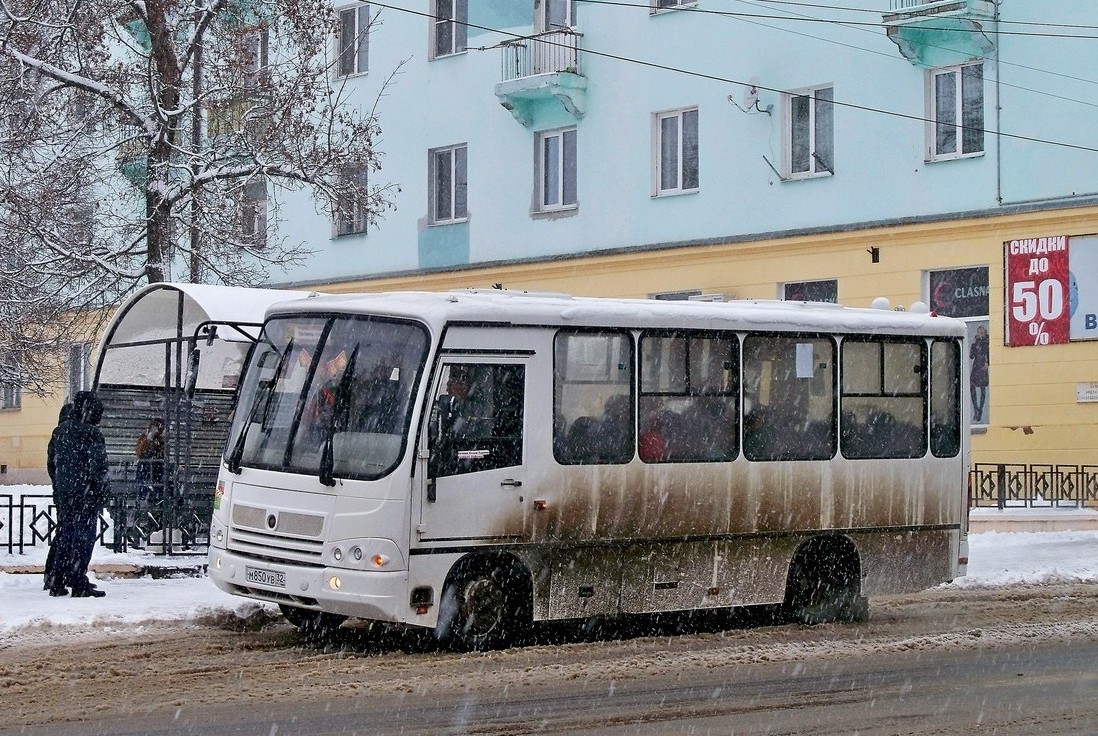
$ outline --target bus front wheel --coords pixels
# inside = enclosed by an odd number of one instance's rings
[[[284,618],[292,625],[296,627],[303,636],[312,641],[323,640],[330,637],[335,630],[346,620],[345,616],[300,608],[283,604],[279,604],[279,608]]]
[[[503,648],[512,642],[528,615],[516,587],[522,578],[512,566],[475,566],[459,572],[446,585],[440,599],[439,620],[435,630],[436,640],[443,646],[455,651],[481,651]]]

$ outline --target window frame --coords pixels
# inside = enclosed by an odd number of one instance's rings
[[[791,91],[782,95],[783,135],[783,175],[790,180],[799,180],[831,176],[835,174],[834,151],[834,84],[827,83]],[[800,138],[796,135],[794,113],[794,102],[799,99],[808,99],[807,150],[808,169],[794,171],[794,146]],[[830,155],[830,161],[820,154],[821,124],[828,124],[826,148],[823,152]],[[830,93],[830,99],[823,100],[817,95],[825,91]]]
[[[638,335],[636,348],[637,396],[637,432],[638,456],[644,464],[731,462],[739,456],[740,420],[740,339],[736,332],[672,329],[645,329]],[[723,367],[729,385],[715,387],[700,375],[694,360],[708,349],[712,349],[729,348],[728,359]],[[662,456],[652,458],[646,454],[657,448],[662,450]],[[648,441],[649,431],[659,438],[653,447]],[[713,410],[723,404],[719,419]],[[667,379],[668,384],[661,386],[661,378]],[[673,409],[677,405],[683,407],[679,412]],[[654,368],[658,375],[650,374]]]
[[[246,182],[241,191],[238,213],[241,237],[250,247],[262,249],[266,247],[267,241],[268,209],[268,188],[266,176],[260,175]],[[261,191],[262,197],[254,196]]]
[[[247,89],[262,89],[269,88],[272,83],[272,68],[270,62],[270,28],[265,25],[257,25],[244,32],[242,41],[245,55],[244,61],[245,85]]]
[[[0,411],[12,411],[21,410],[21,387],[18,383],[0,382]]]
[[[834,333],[749,331],[743,334],[740,347],[741,413],[741,452],[744,458],[753,462],[830,461],[839,453],[839,441],[837,423],[839,408],[838,335]],[[822,368],[814,349],[812,357],[812,376],[795,376],[796,380],[808,380],[807,386],[798,392],[791,390],[793,384],[770,372],[771,356],[777,344],[797,344],[801,342],[826,344],[828,363]],[[815,418],[809,413],[788,411],[790,402],[811,403],[813,397],[827,400],[827,417]],[[806,445],[815,452],[790,453],[788,441],[799,421],[801,439],[814,439],[817,445]],[[828,435],[820,437],[810,437],[807,432],[810,422],[817,429],[826,422]],[[774,400],[774,388],[781,392],[782,399]],[[804,451],[806,444],[801,442],[795,449]],[[758,362],[759,372],[755,373],[756,359],[765,358]],[[765,350],[755,348],[756,342],[761,343]],[[763,402],[764,394],[770,398]]]
[[[360,235],[366,234],[369,226],[369,211],[366,202],[358,199],[350,199],[340,198],[333,212],[332,224],[333,230],[333,237],[340,237]],[[353,179],[358,179],[358,187],[368,192],[368,168],[364,165],[348,165],[341,170],[340,176],[344,184],[348,183]]]
[[[557,463],[563,465],[623,465],[632,462],[637,453],[636,431],[638,351],[632,330],[623,328],[568,328],[558,330],[553,337],[553,454]],[[619,407],[621,397],[628,397],[629,418],[618,415],[618,429],[626,432],[610,433],[596,429],[598,419],[605,414],[611,400]],[[588,420],[595,432],[593,439],[610,442],[614,447],[596,447],[585,441],[575,442],[581,420]],[[584,353],[578,361],[569,356],[571,338],[603,340],[604,345],[589,341],[587,347],[577,346]],[[574,390],[582,393],[585,399],[582,413],[569,422],[567,417],[576,406]],[[623,352],[615,355],[615,348],[622,348]],[[591,362],[583,363],[581,358],[586,358]],[[625,391],[615,390],[625,386]]]
[[[429,56],[430,60],[449,57],[465,53],[468,47],[468,0],[432,0],[436,14],[431,16]],[[444,3],[448,4],[449,8],[445,16],[439,13],[439,6]],[[445,48],[441,48],[440,44],[445,36],[450,41]],[[440,29],[449,25],[449,31],[446,36],[440,33]]]
[[[578,209],[578,134],[576,125],[539,132],[536,137],[536,176],[537,212],[558,212]],[[554,195],[556,199],[555,203],[547,202],[548,189],[546,180],[549,174],[548,149],[550,143],[554,138],[557,142],[557,150],[553,168],[556,180]],[[569,167],[568,156],[568,144],[565,137],[571,137],[571,162]],[[571,192],[568,186],[569,174],[571,179]],[[565,201],[570,194],[572,201]]]
[[[540,25],[539,30],[544,31],[571,29],[577,28],[577,0],[543,0],[542,10],[538,15]],[[565,20],[564,25],[553,23],[551,17],[553,8],[564,7]]]
[[[337,17],[335,78],[348,78],[365,74],[369,72],[369,33],[371,21],[369,2],[364,2],[336,8],[335,12]],[[345,35],[344,16],[353,12],[355,33],[349,40]],[[350,69],[345,68],[348,57],[350,61]]]
[[[653,113],[652,118],[653,157],[652,176],[653,197],[675,196],[682,194],[692,194],[700,191],[700,113],[697,105]],[[664,188],[665,121],[676,120],[675,162],[675,186]],[[693,171],[688,171],[686,162],[688,150],[687,137],[684,133],[686,117],[693,115],[694,160]],[[688,172],[696,183],[692,186],[685,186]]]
[[[468,144],[462,143],[428,150],[428,217],[430,225],[446,225],[468,221]],[[439,207],[440,183],[436,161],[440,155],[449,155],[449,183],[447,203],[451,214],[445,217],[439,217]],[[462,205],[460,214],[458,210],[460,201]]]
[[[844,458],[859,460],[886,459],[916,459],[925,457],[927,453],[928,411],[930,402],[929,389],[929,348],[925,339],[911,336],[881,335],[845,335],[840,344],[838,360],[842,368],[841,383],[839,387],[839,418],[840,424],[839,451]],[[877,348],[875,359],[876,374],[872,386],[853,386],[848,380],[847,349],[853,350],[855,345]],[[895,362],[894,350],[890,351],[889,346],[896,348],[900,346],[916,347],[919,353],[918,388],[913,391],[902,391],[896,388],[896,380],[904,375],[903,364]],[[920,400],[918,434],[905,438],[897,420],[897,412],[902,416],[904,406],[912,400]],[[868,421],[854,423],[858,404],[865,405]],[[895,444],[897,440],[910,439],[915,437],[920,441],[913,444]],[[879,441],[886,439],[894,441],[891,450]],[[893,411],[883,411],[884,406],[891,407]],[[862,444],[868,437],[870,444]]]
[[[789,301],[798,302],[802,301],[820,303],[838,303],[838,279],[817,279],[806,281],[792,281],[779,284],[778,298],[783,301]],[[810,293],[802,296],[812,296],[821,291],[828,290],[829,299],[800,299],[792,297],[791,290],[799,287]]]
[[[926,124],[925,128],[926,144],[926,159],[927,163],[979,157],[985,155],[985,110],[986,100],[982,60],[926,70]],[[939,82],[944,78],[953,79],[953,93],[955,98],[951,113],[953,117],[952,121],[939,121]],[[966,70],[979,69],[978,101],[966,100]],[[939,128],[952,130],[954,147],[952,151],[939,150]],[[966,132],[978,137],[978,149],[967,150]]]

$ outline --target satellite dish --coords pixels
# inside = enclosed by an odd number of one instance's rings
[[[757,77],[752,77],[748,82],[745,88],[742,106],[744,110],[750,110],[756,106],[759,94],[759,81]]]

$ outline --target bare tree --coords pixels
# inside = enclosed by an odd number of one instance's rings
[[[350,106],[330,48],[339,28],[329,0],[0,0],[0,181],[0,382],[15,382],[40,392],[59,377],[57,351],[125,294],[143,283],[168,280],[261,285],[272,271],[300,262],[310,251],[307,245],[277,238],[277,208],[267,191],[312,190],[318,212],[352,216],[369,224],[389,205],[389,188],[373,184],[371,175],[380,169],[373,142],[379,131],[375,110]]]

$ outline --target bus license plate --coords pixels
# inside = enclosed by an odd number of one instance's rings
[[[246,567],[246,578],[247,582],[260,584],[273,587],[286,588],[285,572],[275,571],[258,568]]]

